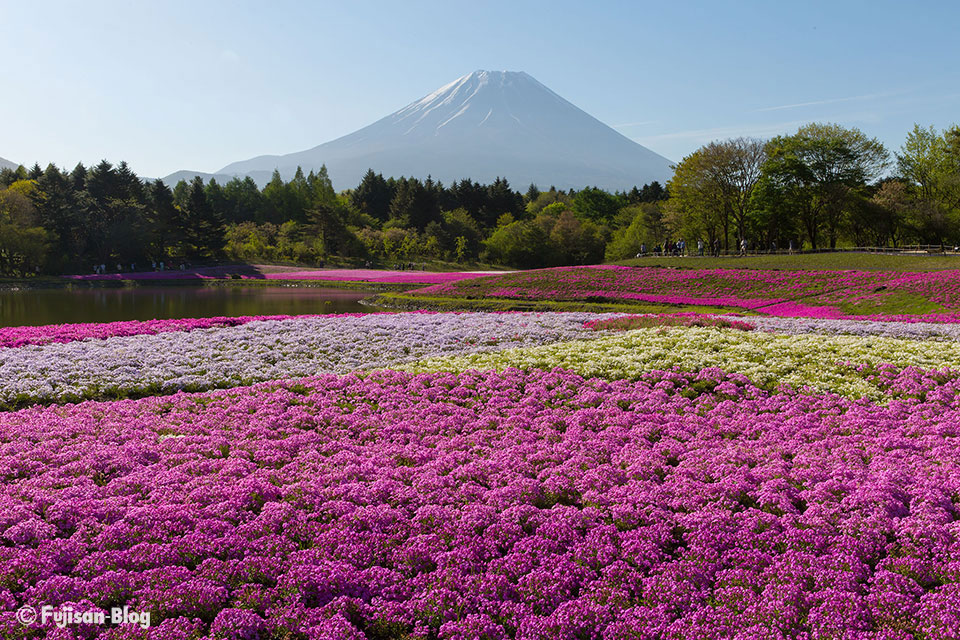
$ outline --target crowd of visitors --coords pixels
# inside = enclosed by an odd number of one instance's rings
[[[650,252],[646,244],[642,243],[636,257],[640,258],[648,255],[652,255],[657,257],[666,256],[682,257],[688,255],[686,241],[682,239],[668,241],[662,244],[656,244]],[[771,241],[769,247],[765,251],[761,245],[753,245],[745,238],[741,238],[728,253],[743,256],[750,254],[769,253],[777,253],[779,249],[776,241]],[[721,242],[719,237],[707,242],[699,238],[696,243],[696,255],[703,258],[709,250],[710,255],[714,257],[720,257],[722,252]],[[795,250],[794,241],[790,239],[788,253],[793,254]]]
[[[190,262],[181,261],[177,265],[164,263],[166,261],[152,261],[150,271],[160,272],[178,269],[181,271],[191,268]],[[129,263],[129,270],[125,270],[125,265],[116,262],[116,268],[115,273],[121,273],[125,271],[132,273],[138,271],[136,262]],[[109,272],[106,263],[93,264],[93,273],[98,274],[105,274]]]

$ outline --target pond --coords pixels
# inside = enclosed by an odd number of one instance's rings
[[[80,287],[20,290],[16,291],[0,290],[0,326],[11,326],[77,323],[97,323],[128,320],[142,320],[193,317],[267,315],[288,315],[377,311],[375,307],[360,304],[361,299],[376,295],[376,291],[329,288],[270,286],[241,286],[169,285],[165,286],[111,287]]]

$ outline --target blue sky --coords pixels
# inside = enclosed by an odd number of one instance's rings
[[[956,33],[960,12],[959,2],[674,2],[582,2],[515,0],[508,2],[200,2],[0,2],[0,156],[19,162],[64,165],[126,159],[141,176],[162,176],[179,169],[214,171],[231,162],[266,153],[289,153],[318,145],[369,124],[462,75],[478,69],[524,70],[576,105],[640,143],[675,161],[711,140],[744,135],[762,137],[791,132],[805,122],[826,121],[858,127],[896,151],[915,122],[940,129],[960,121],[960,45]]]

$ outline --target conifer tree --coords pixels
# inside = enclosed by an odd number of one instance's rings
[[[357,209],[372,216],[382,222],[387,220],[390,215],[390,204],[394,194],[391,187],[381,174],[374,173],[372,169],[368,169],[358,186],[351,195],[351,202]]]

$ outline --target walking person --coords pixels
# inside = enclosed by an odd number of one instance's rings
[[[703,258],[704,254],[704,243],[702,239],[698,239],[697,244],[698,256]]]

